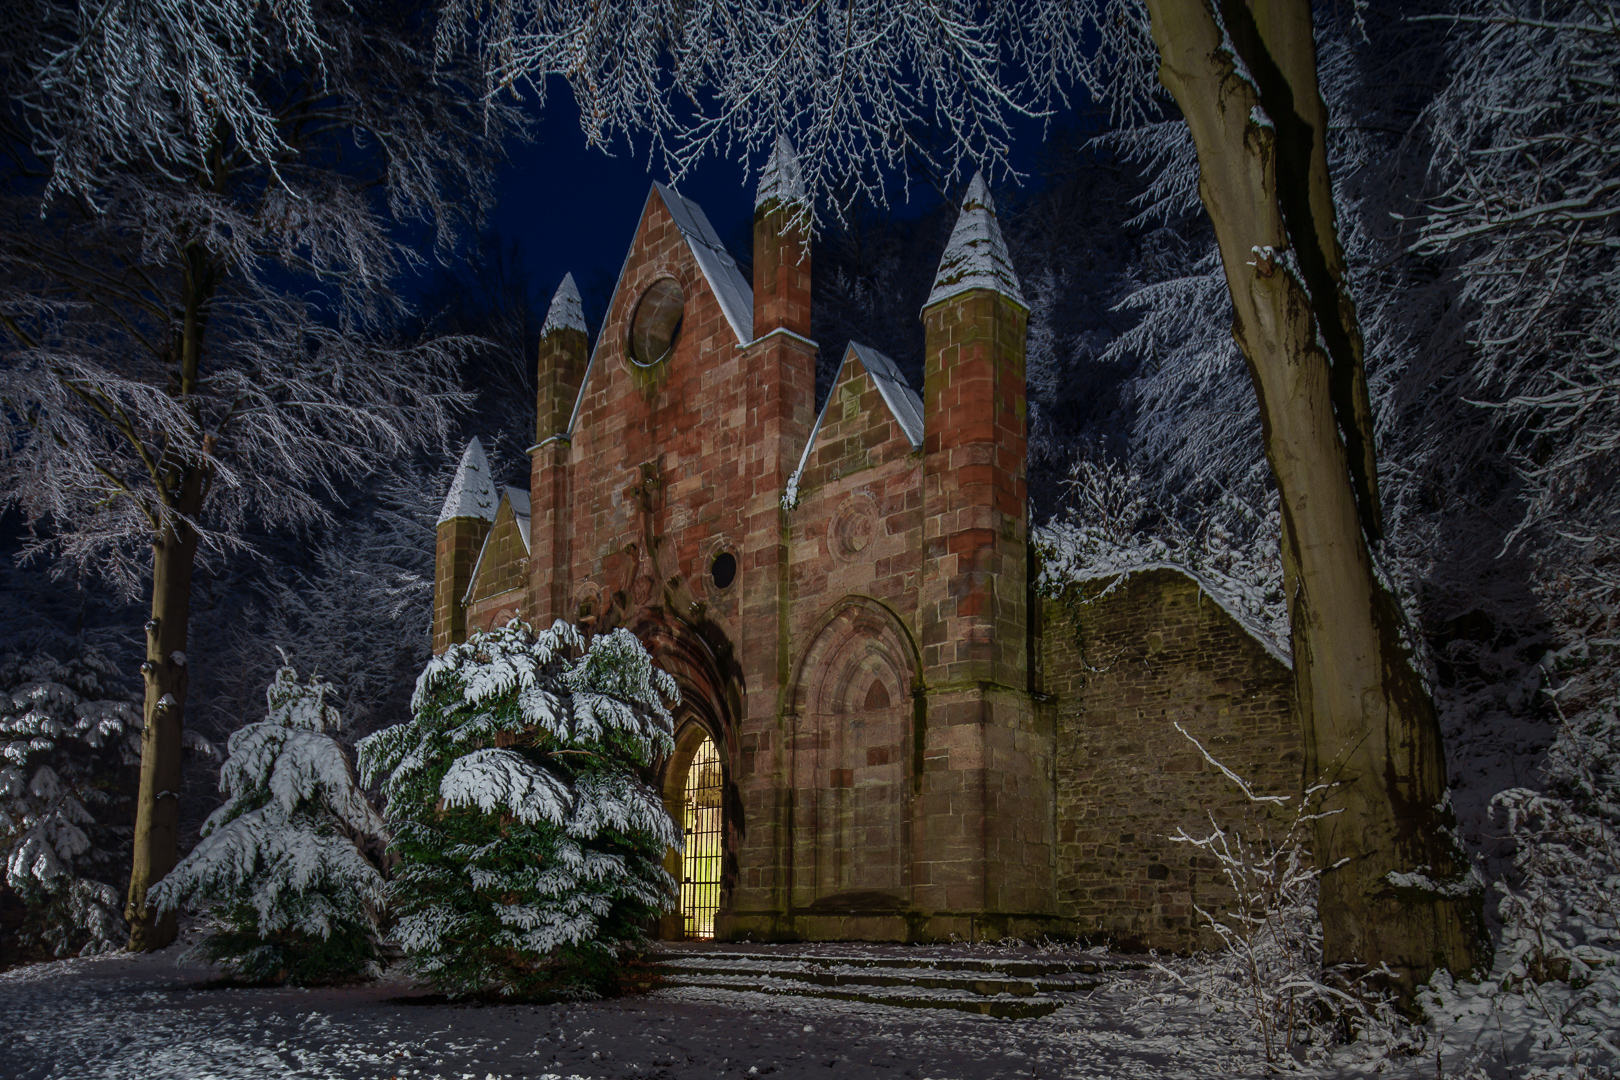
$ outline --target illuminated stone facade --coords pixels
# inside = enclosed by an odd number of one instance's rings
[[[1182,858],[1173,878],[1149,869],[1176,862],[1162,844],[1096,857],[1097,837],[1123,820],[1096,806],[1131,775],[1151,776],[1115,834],[1162,835],[1232,801],[1195,762],[1203,786],[1176,799],[1186,754],[1162,755],[1169,714],[1107,721],[1145,724],[1153,736],[1101,745],[1087,726],[1110,682],[1086,665],[1071,607],[1032,599],[1026,513],[1024,351],[1027,312],[983,183],[972,185],[927,306],[925,372],[920,394],[882,353],[852,343],[820,415],[816,416],[809,246],[795,224],[792,162],[780,146],[756,205],[752,283],[745,278],[697,206],[661,184],[651,190],[600,333],[590,347],[571,278],[560,289],[540,345],[536,436],[528,491],[497,487],[472,447],[440,518],[434,649],[511,618],[633,629],[682,685],[676,752],[660,779],[673,808],[705,734],[718,746],[724,778],[725,847],[717,937],[908,940],[1100,933],[1125,941],[1185,948],[1191,902],[1219,903]],[[1297,725],[1289,725],[1288,670],[1221,613],[1195,644],[1152,670],[1193,718],[1206,652],[1236,655],[1245,692],[1268,695],[1260,745],[1226,745],[1238,769],[1258,760],[1289,762],[1262,778],[1274,790],[1298,788]],[[1154,881],[1134,913],[1097,895],[1097,873]],[[1099,753],[1110,756],[1108,789],[1096,782]]]

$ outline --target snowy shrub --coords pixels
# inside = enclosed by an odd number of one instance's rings
[[[1162,1005],[1188,999],[1206,1011],[1228,1014],[1251,1029],[1270,1067],[1290,1066],[1327,1053],[1349,1035],[1358,1038],[1357,1057],[1385,1056],[1401,1037],[1401,1026],[1390,998],[1376,989],[1370,973],[1323,969],[1322,932],[1317,903],[1320,872],[1309,851],[1312,824],[1324,815],[1316,808],[1327,785],[1310,785],[1300,798],[1256,795],[1243,779],[1217,760],[1178,723],[1177,727],[1211,765],[1236,785],[1259,812],[1241,827],[1211,819],[1211,832],[1195,837],[1180,829],[1168,839],[1197,849],[1200,865],[1214,868],[1230,893],[1222,913],[1193,904],[1201,923],[1219,943],[1213,951],[1181,963],[1155,963],[1159,978],[1143,1006]],[[1283,821],[1273,812],[1295,802],[1293,813]]]
[[[385,882],[361,847],[366,840],[383,837],[384,824],[357,787],[349,761],[331,732],[341,724],[338,711],[324,701],[333,687],[315,678],[300,684],[295,669],[283,667],[267,690],[268,712],[263,721],[243,727],[231,736],[219,783],[228,800],[204,823],[200,844],[152,891],[153,903],[162,912],[186,903],[208,907],[210,928],[200,951],[243,979],[304,984],[358,975],[375,969],[377,920]]]
[[[44,948],[57,956],[94,954],[120,946],[125,935],[121,890],[112,885],[128,873],[122,860],[129,830],[117,823],[129,794],[128,766],[138,762],[139,707],[116,697],[114,665],[88,646],[64,662],[47,653],[0,658],[0,850],[5,856],[5,883],[27,909],[17,942],[25,948]]]
[[[1579,675],[1565,682],[1553,699],[1561,728],[1541,767],[1545,790],[1517,787],[1501,792],[1493,800],[1513,844],[1512,871],[1496,885],[1502,933],[1490,979],[1478,984],[1457,982],[1439,973],[1422,999],[1440,1039],[1443,1052],[1467,1076],[1495,1076],[1510,1068],[1518,1075],[1569,1080],[1614,1075],[1620,1059],[1620,869],[1620,697],[1606,694],[1600,704],[1566,718],[1558,698],[1583,689]]]
[[[453,995],[496,990],[508,996],[581,996],[611,989],[620,953],[643,940],[643,925],[674,902],[674,883],[661,864],[666,850],[681,840],[659,797],[640,777],[672,745],[672,719],[664,701],[678,696],[673,678],[654,667],[640,643],[624,629],[585,640],[564,622],[536,635],[516,622],[455,645],[429,663],[417,683],[411,721],[374,734],[359,744],[365,782],[381,781],[400,865],[388,896],[399,921],[394,935],[425,979]]]

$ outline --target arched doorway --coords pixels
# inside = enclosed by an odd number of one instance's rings
[[[737,761],[735,718],[743,714],[743,689],[729,641],[714,623],[692,624],[651,611],[634,631],[659,666],[675,677],[681,691],[672,753],[659,767],[659,784],[667,811],[686,836],[686,852],[668,851],[665,864],[678,886],[679,910],[666,913],[659,923],[659,936],[666,940],[713,937],[722,932],[737,874],[737,847],[743,825],[741,807],[732,773]]]
[[[712,939],[719,902],[722,863],[724,851],[723,780],[720,757],[712,739],[705,734],[687,769],[682,820],[684,851],[681,862],[680,907],[683,937],[687,939]]]
[[[716,917],[725,899],[726,886],[725,873],[728,848],[726,794],[727,771],[721,746],[709,726],[688,701],[682,719],[677,723],[673,754],[664,762],[661,785],[665,807],[683,835],[683,851],[669,850],[664,865],[677,884],[678,902],[676,910],[666,913],[660,921],[659,936],[666,940],[713,939]]]
[[[916,653],[902,624],[876,600],[851,596],[837,604],[814,635],[801,663],[794,690],[790,749],[793,809],[791,904],[795,909],[897,909],[909,905],[911,884],[911,810],[914,745],[912,701],[918,677]]]

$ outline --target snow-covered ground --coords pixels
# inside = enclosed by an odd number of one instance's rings
[[[1456,1009],[1479,1015],[1448,1017],[1443,1039],[1418,1036],[1393,1053],[1365,1043],[1335,1049],[1327,1062],[1286,1059],[1267,1069],[1256,1037],[1233,1002],[1196,1005],[1146,969],[1104,970],[1090,992],[1070,994],[1056,1012],[1034,1019],[1006,1020],[946,1010],[685,986],[614,1000],[550,1006],[451,1004],[392,972],[374,983],[318,990],[223,987],[214,968],[182,958],[183,944],[158,953],[65,960],[0,972],[0,1076],[8,1080],[303,1080],[684,1080],[688,1078],[886,1077],[937,1080],[1261,1077],[1285,1070],[1296,1076],[1487,1077],[1613,1075],[1588,1053],[1585,1068],[1536,1070],[1527,1044],[1535,1035],[1513,1008],[1480,1010],[1482,1000],[1454,998]],[[963,946],[905,950],[922,962],[995,959],[1007,949]],[[1065,959],[1060,953],[1039,949],[1039,960]],[[1098,960],[1094,951],[1071,959]],[[874,947],[846,946],[865,955]]]
[[[359,986],[318,990],[225,988],[211,985],[213,970],[179,958],[181,946],[146,956],[117,955],[36,965],[0,974],[0,1073],[9,1078],[111,1078],[141,1080],[309,1077],[461,1080],[566,1078],[807,1077],[858,1076],[966,1079],[1000,1077],[1211,1077],[1263,1075],[1264,1069],[1243,1033],[1192,1014],[1155,1016],[1151,1036],[1128,1010],[1141,996],[1143,972],[1114,972],[1087,997],[1041,1019],[1010,1021],[943,1011],[693,988],[666,989],[641,997],[549,1007],[452,1005],[394,978]]]

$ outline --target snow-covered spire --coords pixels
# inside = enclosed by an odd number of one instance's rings
[[[925,307],[963,292],[975,289],[985,289],[998,292],[1022,306],[1028,308],[1010,260],[1005,242],[995,215],[994,204],[981,172],[976,173],[968,188],[959,217],[941,260],[933,288]]]
[[[436,524],[440,524],[456,518],[476,518],[493,522],[498,502],[490,476],[490,467],[484,450],[479,439],[475,436],[469,443],[462,457]]]
[[[553,298],[541,334],[542,339],[554,330],[571,329],[586,333],[581,297],[571,273],[566,273]]]
[[[783,204],[802,204],[807,200],[796,151],[788,137],[779,133],[774,148],[761,174],[756,197],[755,210],[771,200],[778,200]]]

